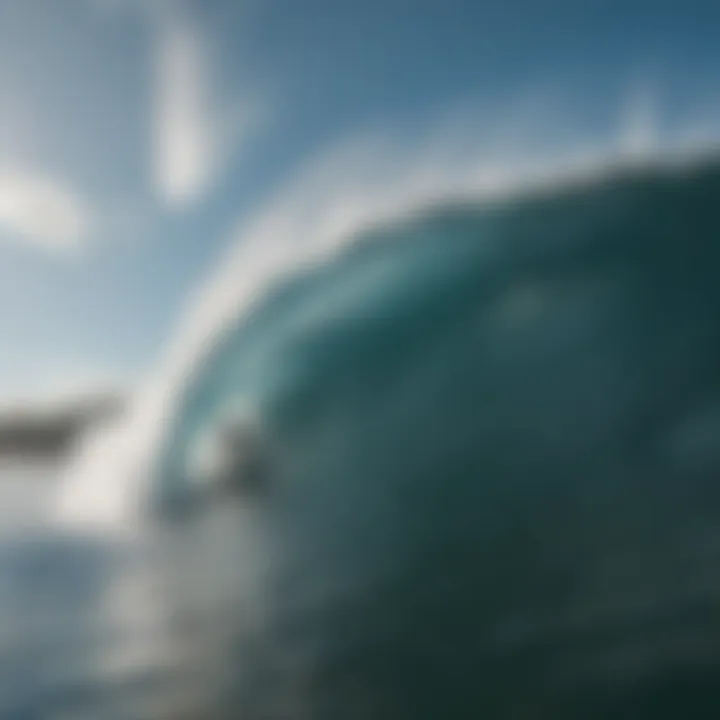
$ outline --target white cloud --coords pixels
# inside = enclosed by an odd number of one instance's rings
[[[197,24],[179,6],[167,4],[157,15],[157,35],[153,123],[154,173],[156,186],[163,200],[172,205],[185,205],[206,191],[231,151],[243,146],[258,127],[260,116],[260,104],[255,97],[243,97],[231,107],[221,100],[216,88],[208,39]]]
[[[199,14],[194,14],[192,4],[186,0],[86,0],[92,8],[111,17],[127,14],[139,19],[148,28],[153,39],[151,102],[151,145],[150,168],[156,196],[165,204],[173,208],[183,208],[206,194],[230,159],[237,159],[245,151],[267,117],[269,98],[243,76],[242,68],[233,67],[234,82],[241,85],[233,88],[220,88],[216,53],[209,27],[201,22]]]
[[[169,16],[161,21],[157,48],[155,125],[154,130],[155,168],[156,183],[164,198],[171,202],[180,202],[192,197],[205,187],[212,173],[216,150],[215,130],[210,112],[209,79],[205,48],[197,31],[179,17]]]
[[[67,251],[76,249],[82,245],[88,236],[91,223],[89,211],[82,198],[64,186],[44,176],[16,168],[0,168],[0,229],[29,243],[48,250]]]
[[[621,113],[621,124],[619,133],[622,150],[628,155],[637,157],[648,156],[657,151],[660,138],[659,117],[657,98],[657,94],[654,87],[647,81],[631,89]]]

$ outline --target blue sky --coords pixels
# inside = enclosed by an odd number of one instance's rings
[[[374,136],[412,152],[439,126],[446,140],[456,132],[469,143],[508,119],[525,127],[534,144],[563,145],[566,131],[602,136],[625,124],[631,134],[668,136],[668,128],[683,127],[711,137],[720,123],[717,87],[720,53],[717,42],[720,8],[717,3],[634,0],[363,0],[0,0],[0,400],[69,391],[85,383],[133,380],[153,365],[193,293],[238,236],[238,227],[260,207],[271,208],[275,198],[306,166],[361,137]],[[458,141],[444,160],[445,173],[452,174],[452,157],[466,154]],[[367,163],[364,182],[373,183],[374,165]]]

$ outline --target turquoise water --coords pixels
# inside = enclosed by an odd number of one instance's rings
[[[557,185],[493,203],[446,203],[363,233],[324,263],[302,269],[261,296],[223,337],[190,384],[163,455],[158,481],[161,504],[186,510],[185,527],[212,511],[199,502],[189,473],[193,448],[228,406],[238,406],[261,427],[269,478],[263,494],[225,498],[220,504],[254,514],[252,540],[238,541],[233,568],[247,564],[238,548],[249,548],[263,570],[243,579],[241,608],[263,607],[261,627],[238,618],[234,661],[254,673],[237,673],[229,694],[249,718],[559,718],[716,717],[718,713],[720,510],[720,165],[712,158],[681,168],[653,166]]]

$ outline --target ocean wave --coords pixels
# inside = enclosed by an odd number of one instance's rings
[[[607,717],[643,698],[689,699],[684,674],[707,678],[717,663],[717,623],[701,611],[720,594],[714,578],[720,498],[716,490],[720,343],[720,213],[720,162],[709,154],[564,173],[494,194],[435,196],[404,212],[353,216],[316,234],[271,223],[240,254],[254,263],[234,265],[218,281],[190,325],[213,313],[154,396],[155,415],[141,404],[133,435],[111,435],[129,458],[137,449],[138,428],[153,429],[141,438],[152,451],[144,472],[160,509],[185,496],[193,504],[192,453],[220,420],[239,410],[246,425],[261,429],[249,444],[265,464],[261,493],[221,495],[222,529],[189,513],[179,534],[169,531],[183,585],[170,604],[197,593],[224,630],[214,667],[226,667],[232,703],[252,717],[376,717],[507,716],[531,707],[546,717]],[[718,711],[716,696],[699,681],[695,695]]]
[[[683,175],[713,156],[712,146],[679,146],[662,154],[626,154],[613,148],[613,143],[584,143],[552,157],[532,153],[518,161],[485,162],[480,152],[462,167],[427,160],[428,153],[419,152],[416,162],[386,163],[384,173],[367,158],[377,157],[377,143],[360,142],[332,150],[312,163],[275,196],[267,208],[245,222],[237,244],[185,314],[166,360],[137,393],[121,425],[85,438],[78,447],[62,487],[58,505],[61,517],[72,523],[88,521],[97,527],[99,516],[114,526],[135,520],[141,512],[157,462],[180,413],[179,407],[199,377],[208,376],[204,367],[217,355],[215,346],[222,343],[245,318],[262,333],[263,318],[286,294],[289,303],[336,256],[379,241],[395,227],[410,224],[436,213],[441,218],[449,213],[462,223],[463,208],[475,214],[494,216],[504,207],[511,215],[515,206],[542,202],[583,187],[592,195],[593,188],[641,174]],[[392,273],[380,252],[375,254],[375,270],[371,258],[355,282],[363,283],[363,273]],[[120,488],[109,505],[105,498],[97,500],[100,485]],[[327,300],[318,294],[319,313],[327,312]],[[393,261],[401,264],[411,256],[409,252]],[[381,156],[392,153],[380,142]],[[97,513],[97,503],[109,511]],[[309,302],[303,312],[314,312]],[[602,204],[602,193],[595,193],[596,199]],[[584,212],[580,202],[575,211]]]
[[[187,484],[188,451],[228,406],[248,407],[262,425],[271,463],[265,496],[239,499],[239,507],[254,518],[259,535],[240,541],[241,525],[221,543],[237,573],[240,547],[253,555],[259,574],[244,575],[235,592],[265,609],[262,621],[243,625],[240,609],[226,615],[249,675],[235,675],[234,700],[252,716],[335,718],[354,712],[380,718],[489,715],[507,717],[517,706],[539,708],[544,717],[590,717],[597,704],[607,716],[632,705],[632,698],[686,700],[685,673],[707,678],[718,662],[717,644],[698,637],[717,639],[716,622],[697,611],[720,594],[711,574],[718,561],[716,472],[720,465],[716,439],[720,357],[720,214],[720,163],[713,157],[636,166],[482,201],[447,201],[354,235],[325,258],[271,285],[226,326],[181,396],[156,475],[161,498],[181,496]],[[215,552],[205,556],[208,588],[227,577]],[[717,711],[717,699],[700,683],[699,698]]]

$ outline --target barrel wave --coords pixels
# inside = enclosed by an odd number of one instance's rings
[[[267,465],[261,493],[224,495],[219,504],[237,507],[237,523],[250,516],[253,544],[225,549],[239,566],[251,546],[255,572],[241,576],[226,622],[223,662],[231,677],[222,702],[247,718],[625,718],[716,717],[720,709],[720,484],[720,162],[707,158],[686,164],[652,165],[484,202],[446,202],[360,233],[323,263],[306,267],[268,289],[224,333],[187,388],[158,462],[157,502],[170,515],[187,505],[180,527],[195,523],[191,455],[221,415],[239,407],[255,426]],[[217,569],[205,581],[218,582]]]

